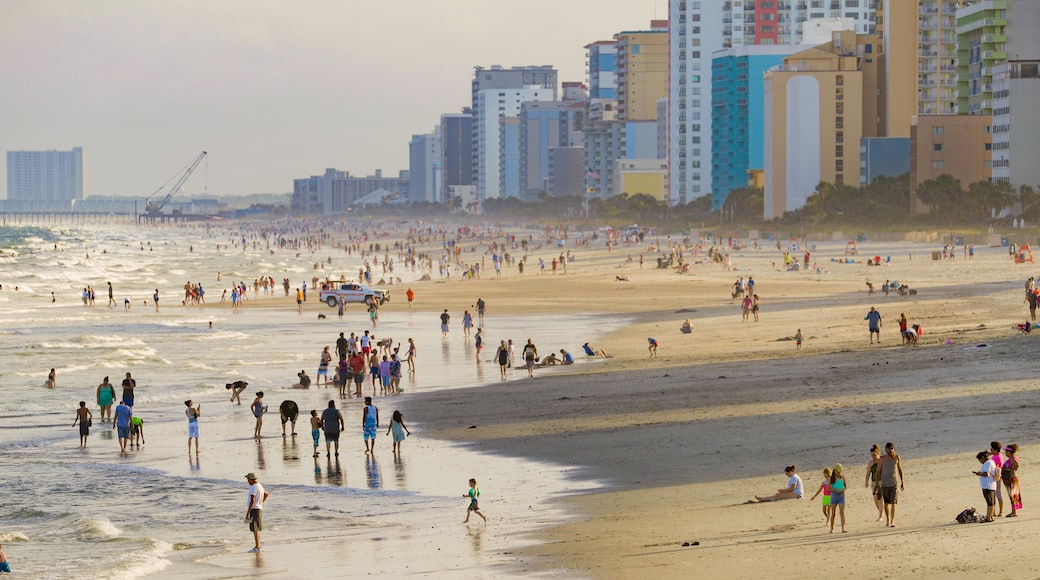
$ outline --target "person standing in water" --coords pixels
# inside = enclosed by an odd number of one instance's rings
[[[263,414],[267,411],[268,407],[263,404],[264,393],[261,391],[256,393],[256,397],[252,403],[250,408],[256,419],[254,434],[254,439],[260,439],[261,437],[262,420]]]
[[[100,408],[100,419],[104,421],[111,418],[112,409],[115,399],[115,394],[114,387],[109,381],[109,377],[105,376],[102,382],[97,389],[97,403]]]
[[[379,426],[378,410],[376,406],[372,404],[372,397],[364,397],[365,404],[362,419],[363,433],[363,437],[366,453],[374,453],[374,447]]]
[[[123,393],[122,394],[122,399],[128,406],[132,407],[134,406],[135,398],[134,390],[136,386],[136,382],[132,377],[130,372],[126,372],[126,377],[122,382]]]
[[[81,442],[80,447],[84,449],[87,445],[87,439],[89,435],[89,428],[92,424],[92,412],[88,409],[85,401],[79,401],[79,407],[76,411],[76,418],[74,421],[73,426],[79,424],[80,442]]]
[[[193,408],[191,399],[184,402],[187,408],[185,412],[188,419],[188,452],[190,455],[192,440],[195,442],[195,449],[196,457],[199,453],[199,430],[198,419],[201,413],[201,403]]]

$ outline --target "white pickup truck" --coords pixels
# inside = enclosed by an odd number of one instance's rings
[[[340,281],[332,281],[329,290],[320,290],[319,299],[330,307],[337,307],[340,298],[345,303],[368,303],[375,300],[382,305],[389,300],[389,291],[374,289],[368,286],[350,282]]]

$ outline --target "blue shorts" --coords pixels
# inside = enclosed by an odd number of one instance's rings
[[[832,490],[831,497],[830,505],[845,505],[845,494],[836,492]]]
[[[392,376],[386,375],[386,376],[382,376],[382,384],[385,388],[386,387],[390,386]]]
[[[377,431],[377,427],[374,425],[367,425],[363,427],[363,438],[365,441],[372,440],[376,440]]]
[[[120,425],[117,429],[118,438],[123,439],[130,439],[130,427],[121,427]]]
[[[317,371],[317,375],[320,376],[324,375],[326,376],[329,374],[328,373],[327,369],[320,369]]]
[[[313,441],[314,446],[317,447],[319,444],[319,439],[321,431],[317,429],[312,429],[311,434]]]
[[[127,406],[132,407],[133,407],[135,398],[133,396],[127,397],[124,396],[123,399]]]
[[[199,438],[199,425],[197,421],[192,421],[188,423],[188,438]]]
[[[0,572],[7,573],[11,573],[12,571],[8,562],[2,562],[4,563],[0,563]]]

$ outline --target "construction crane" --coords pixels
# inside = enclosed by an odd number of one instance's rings
[[[202,151],[191,163],[172,177],[168,181],[145,200],[145,211],[147,215],[158,215],[169,202],[175,194],[179,192],[181,188],[197,167],[207,155],[207,151]],[[157,202],[153,202],[153,199],[162,194],[164,190],[169,191]],[[167,190],[167,185],[176,180],[172,186]]]

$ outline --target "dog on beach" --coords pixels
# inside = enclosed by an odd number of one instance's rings
[[[319,320],[323,320],[326,319],[326,315],[322,314],[318,314],[317,317]]]

